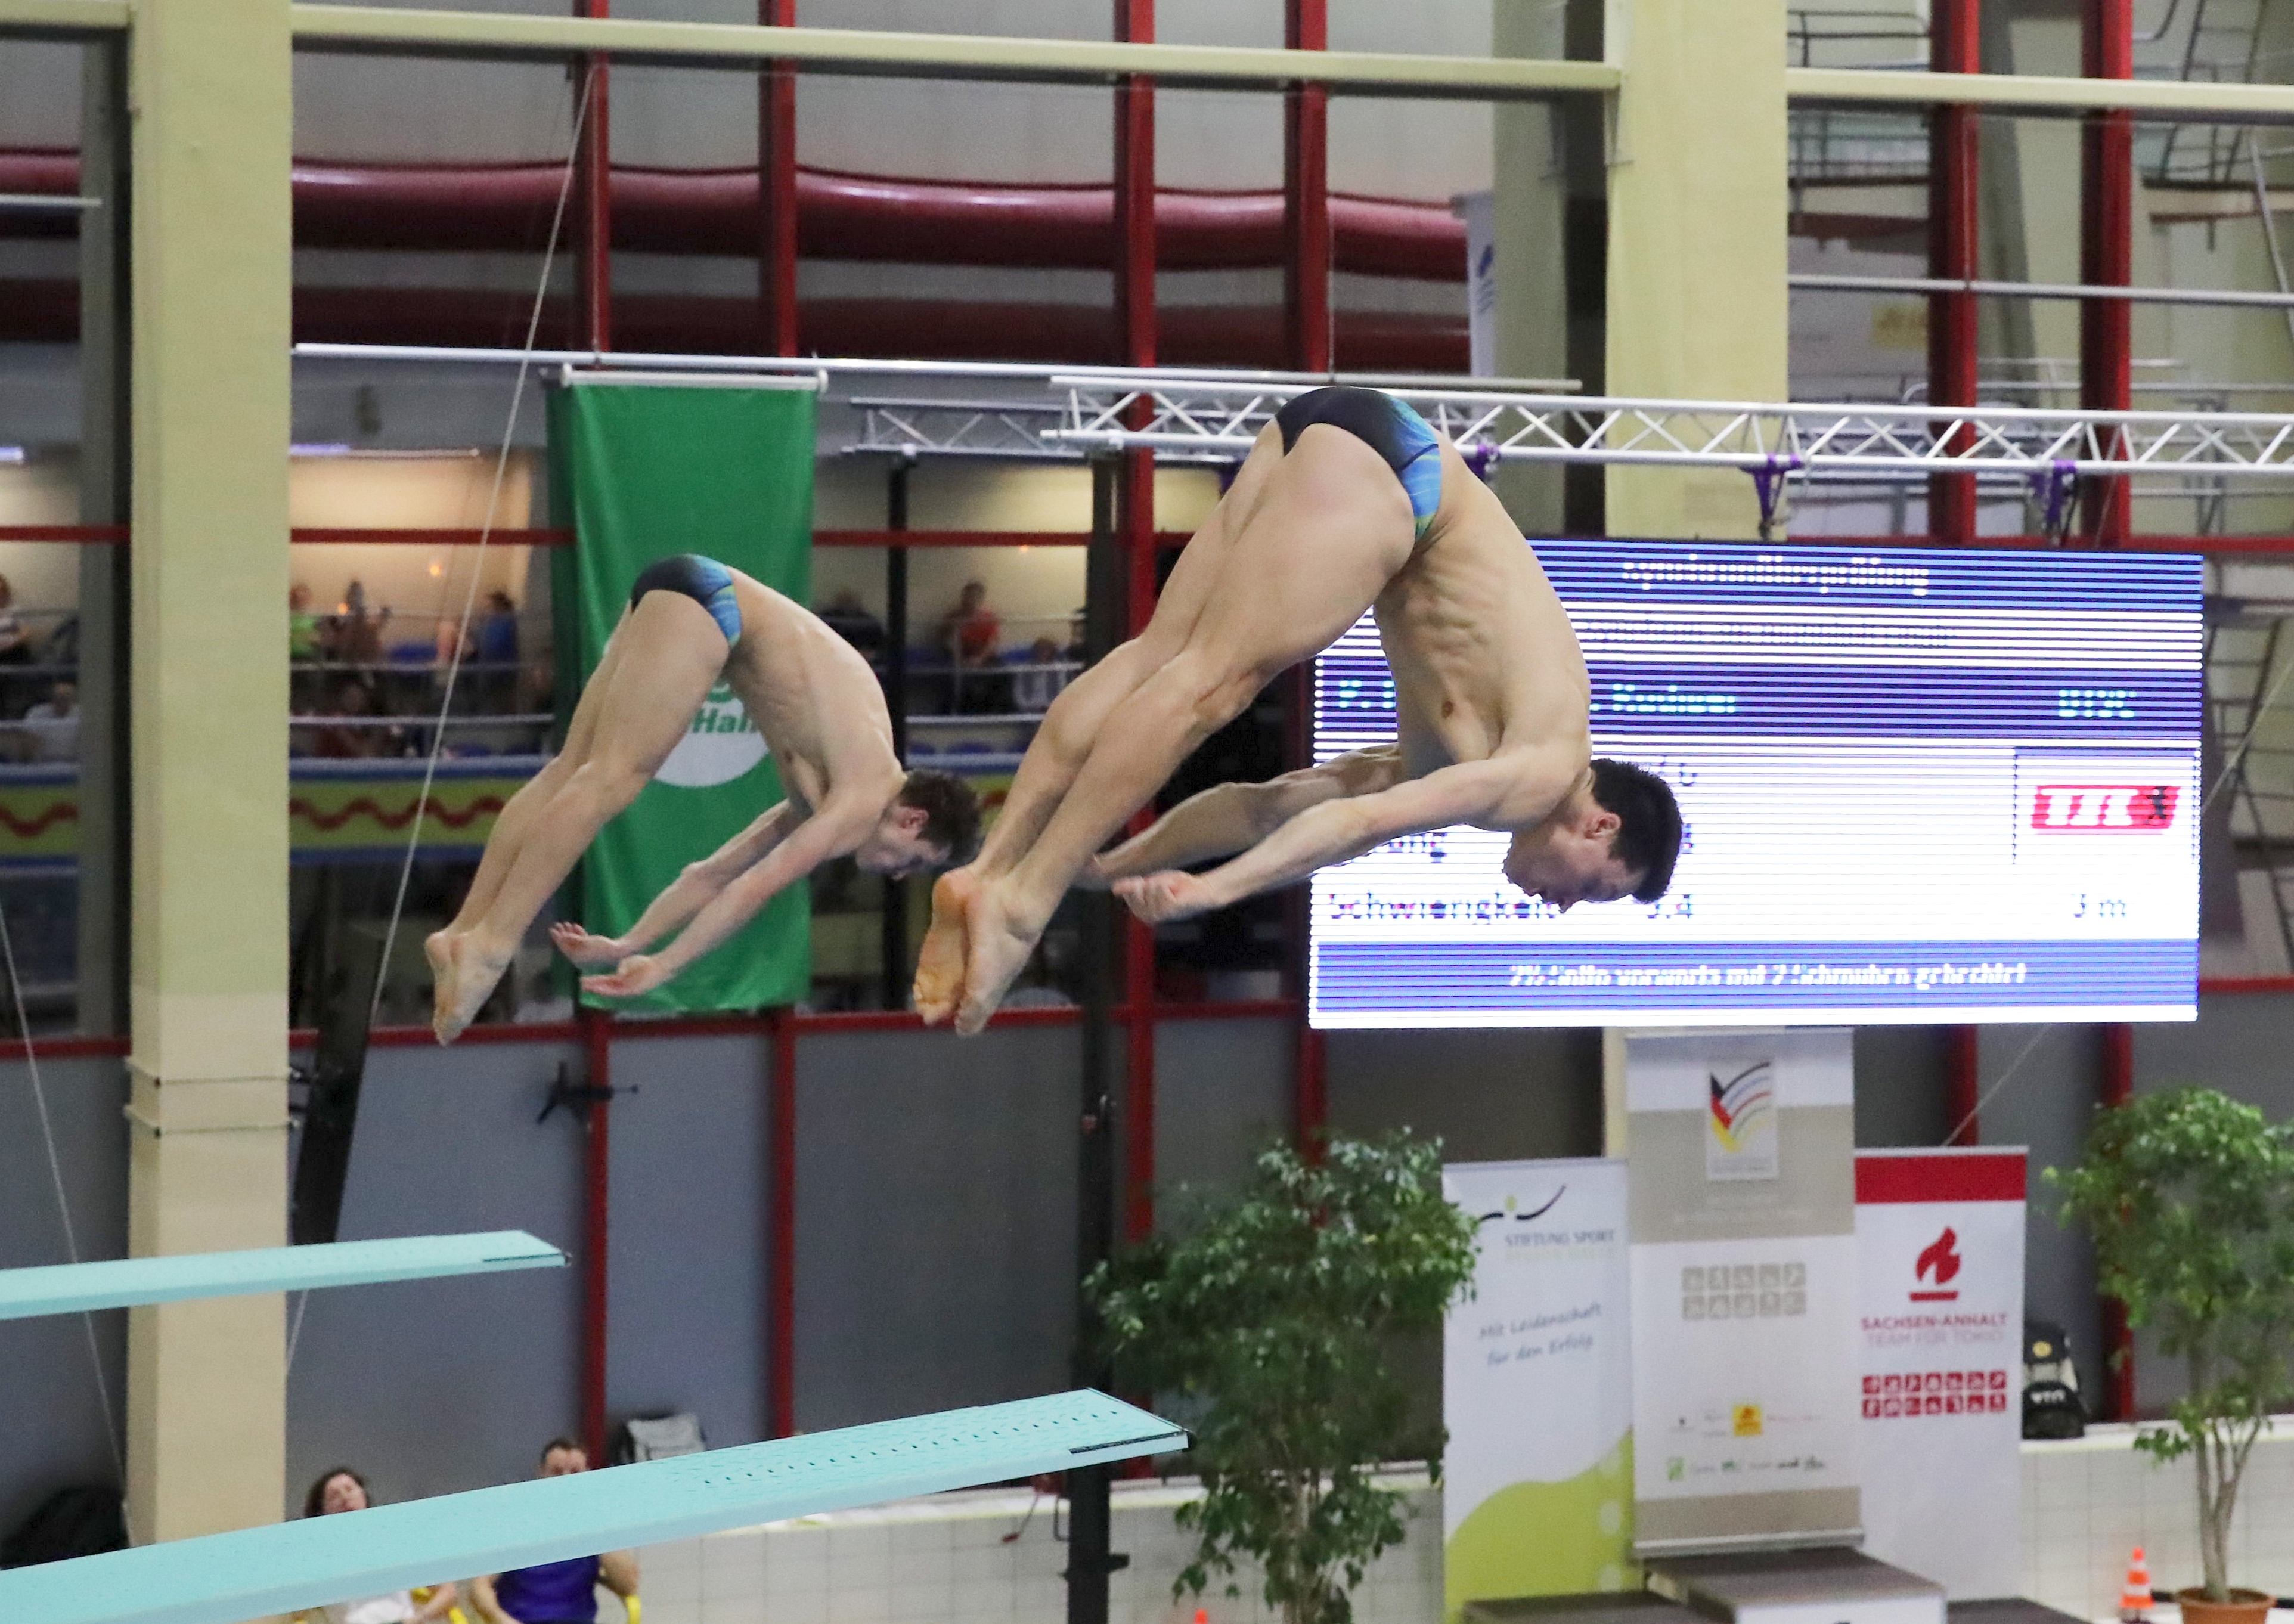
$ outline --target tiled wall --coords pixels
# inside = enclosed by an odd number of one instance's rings
[[[642,1554],[645,1624],[1063,1624],[1065,1546],[1054,1539],[1052,1502],[997,1490],[838,1513],[650,1547]],[[2131,1547],[2145,1546],[2154,1583],[2168,1588],[2199,1581],[2189,1465],[2159,1466],[2130,1448],[2131,1428],[2097,1427],[2084,1440],[2022,1447],[2024,1595],[2084,1619],[2111,1619]],[[1272,1624],[1253,1575],[1243,1576],[1240,1598],[1216,1586],[1201,1600],[1173,1601],[1170,1586],[1195,1543],[1172,1515],[1192,1490],[1152,1482],[1116,1485],[1113,1545],[1132,1561],[1111,1582],[1111,1624],[1190,1624],[1199,1605],[1213,1624]],[[2283,1425],[2256,1447],[2241,1498],[2233,1556],[2234,1583],[2294,1595],[2294,1426]],[[1411,1509],[1406,1540],[1379,1561],[1354,1597],[1357,1624],[1439,1624],[1442,1596],[1440,1494],[1421,1478],[1395,1478]]]
[[[2162,1466],[2129,1447],[2133,1428],[2103,1425],[2082,1440],[2023,1445],[2021,1493],[2025,1594],[2058,1609],[2093,1620],[2112,1617],[2133,1546],[2144,1546],[2154,1586],[2169,1590],[2200,1582],[2192,1469],[2187,1459]],[[2294,1427],[2284,1419],[2256,1445],[2242,1483],[2231,1547],[2232,1583],[2294,1596]]]
[[[836,1513],[648,1547],[641,1555],[644,1624],[1063,1624],[1066,1545],[1054,1538],[1052,1499],[1031,1505],[1028,1493],[994,1490]],[[1175,1524],[1173,1513],[1193,1490],[1150,1482],[1114,1486],[1112,1547],[1132,1560],[1111,1581],[1110,1624],[1190,1624],[1199,1606],[1214,1624],[1269,1624],[1255,1575],[1241,1576],[1242,1596],[1228,1597],[1217,1583],[1200,1599],[1174,1602],[1171,1585],[1194,1548],[1194,1536]],[[1442,1592],[1439,1496],[1420,1477],[1387,1480],[1406,1490],[1411,1511],[1406,1542],[1386,1554],[1354,1595],[1357,1624],[1436,1624]]]

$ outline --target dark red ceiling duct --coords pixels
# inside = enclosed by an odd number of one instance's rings
[[[807,353],[935,360],[1019,360],[1086,364],[1110,361],[1117,349],[1113,313],[1099,305],[948,300],[826,298],[805,300],[801,307],[801,343]],[[505,289],[302,288],[294,296],[294,337],[299,341],[518,347],[524,341],[531,296]],[[754,301],[696,296],[622,295],[614,299],[615,332],[625,347],[640,351],[696,353],[744,353],[754,345],[757,314]],[[1337,317],[1337,357],[1343,369],[1379,372],[1464,372],[1468,362],[1464,318],[1340,310]],[[1281,310],[1268,306],[1170,306],[1160,312],[1161,352],[1170,364],[1280,368],[1284,353]],[[0,288],[0,341],[69,342],[77,328],[77,287],[68,280],[12,281]],[[538,339],[546,347],[572,342],[571,304],[561,296],[548,302]]]
[[[1113,262],[1112,195],[1110,186],[1036,186],[923,181],[801,169],[798,177],[801,252],[811,258],[1031,268],[1106,268]],[[535,250],[545,242],[563,173],[559,165],[356,165],[304,161],[294,166],[295,234],[297,247],[388,250]],[[752,254],[760,240],[756,171],[621,168],[613,172],[613,215],[617,248],[669,254]],[[1439,204],[1334,194],[1330,200],[1336,269],[1376,275],[1459,282],[1465,278],[1464,226]],[[1228,269],[1279,265],[1282,256],[1281,193],[1162,190],[1157,196],[1158,262],[1165,269]],[[67,193],[77,188],[77,163],[71,153],[0,153],[0,191]],[[0,228],[20,235],[66,235],[69,222],[28,214],[0,221]]]

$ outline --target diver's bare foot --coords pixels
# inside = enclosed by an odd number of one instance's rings
[[[552,926],[549,934],[553,944],[562,954],[577,966],[586,970],[609,970],[618,965],[623,958],[630,956],[630,951],[619,939],[594,934],[574,922],[561,922]]]
[[[971,1035],[984,1028],[1013,982],[1025,966],[1042,932],[1042,925],[1024,919],[1006,900],[1004,887],[980,887],[967,905],[967,937],[963,996],[956,1012],[956,1027],[959,1035]]]
[[[452,1005],[440,1008],[434,1015],[434,1035],[440,1043],[451,1043],[467,1028],[494,988],[514,956],[515,947],[491,951],[481,948],[475,932],[451,937],[449,943],[454,993]]]
[[[926,1026],[941,1024],[954,1013],[964,989],[966,955],[966,922],[968,908],[980,885],[969,866],[948,871],[937,877],[932,890],[932,920],[921,949],[912,994],[913,1006]]]
[[[1218,905],[1203,879],[1181,871],[1166,871],[1119,880],[1112,888],[1137,918],[1149,924],[1186,919],[1212,910]]]
[[[449,930],[442,929],[426,937],[425,952],[434,979],[434,1035],[441,1043],[449,1041],[445,1030],[448,1014],[453,1006],[455,992],[455,967],[451,951],[452,935]]]

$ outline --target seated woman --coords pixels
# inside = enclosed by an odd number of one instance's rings
[[[415,1591],[400,1590],[376,1596],[330,1604],[297,1616],[306,1624],[431,1624],[460,1615],[455,1607],[459,1589],[452,1581],[443,1581]],[[337,1466],[323,1473],[309,1486],[302,1515],[311,1517],[369,1508],[371,1504],[366,1482],[361,1474],[348,1466]]]
[[[641,922],[654,937],[684,927],[662,954],[622,957],[613,973],[584,982],[592,991],[624,997],[649,990],[725,939],[785,888],[826,861],[849,854],[871,873],[901,875],[961,857],[979,825],[971,787],[945,775],[906,772],[893,751],[890,719],[875,674],[851,646],[803,606],[739,572],[696,555],[677,555],[646,568],[576,706],[562,751],[500,813],[460,913],[425,944],[435,980],[434,1032],[443,1044],[465,1030],[504,971],[530,924],[604,824],[631,802],[687,732],[716,683],[729,683],[775,759],[786,796],[662,896]]]

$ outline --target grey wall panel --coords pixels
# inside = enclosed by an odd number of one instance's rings
[[[378,1499],[400,1500],[526,1477],[541,1444],[554,1434],[576,1431],[582,1205],[582,1130],[562,1110],[535,1125],[558,1062],[582,1063],[573,1046],[465,1043],[451,1049],[388,1048],[370,1054],[346,1192],[341,1233],[346,1239],[521,1227],[568,1251],[568,1268],[309,1293],[289,1382],[289,1485],[297,1510],[304,1486],[321,1469],[343,1462],[365,1472]]]
[[[797,1424],[809,1431],[1056,1390],[1067,1384],[1072,1323],[1079,1031],[1072,1027],[998,1029],[965,1041],[941,1032],[812,1036],[799,1043],[797,1213]]]
[[[0,1533],[12,1528],[50,1492],[69,1483],[118,1482],[85,1321],[77,1316],[0,1321]],[[80,1255],[86,1260],[123,1256],[126,1248],[126,1079],[121,1061],[107,1059],[44,1061],[40,1070]],[[68,1262],[55,1188],[28,1069],[21,1062],[0,1063],[0,1269]],[[92,1317],[103,1380],[115,1419],[121,1417],[125,1381],[125,1313],[114,1311]]]
[[[618,1040],[613,1047],[613,1082],[621,1093],[613,1107],[607,1384],[609,1418],[687,1409],[699,1416],[712,1447],[755,1441],[765,1435],[766,1069],[770,1044],[761,1035]]]
[[[1591,1028],[1487,1030],[1339,1031],[1327,1035],[1330,1116],[1334,1132],[1368,1135],[1403,1126],[1442,1137],[1447,1160],[1476,1161],[1599,1154],[1602,1131],[1600,1033]]]
[[[1271,1141],[1289,1139],[1293,1125],[1292,1083],[1295,1035],[1290,1022],[1273,1019],[1198,1020],[1167,1023],[1157,1035],[1156,1197],[1159,1224],[1184,1214],[1192,1205],[1233,1191],[1249,1178],[1255,1154]]]
[[[2144,1092],[2185,1083],[2200,1083],[2258,1106],[2277,1121],[2294,1117],[2294,1068],[2287,1064],[2290,1040],[2294,1040],[2294,992],[2216,994],[2201,997],[2196,1022],[2145,1024],[2135,1027],[2135,1086]]]
[[[1856,1141],[1859,1148],[1929,1147],[1941,1145],[1955,1125],[1948,1121],[1948,1027],[1885,1026],[1858,1027],[1853,1035]]]
[[[1980,1038],[1979,1092],[1989,1095],[1980,1116],[1981,1141],[1989,1145],[2025,1145],[2030,1150],[2030,1183],[2026,1238],[2026,1311],[2063,1324],[2078,1352],[2081,1384],[2092,1410],[2103,1388],[2102,1322],[2095,1295],[2093,1252],[2083,1235],[2055,1222],[2056,1200],[2041,1176],[2045,1169],[2076,1163],[2092,1116],[2102,1061],[2098,1027],[2082,1025],[1985,1026]]]

